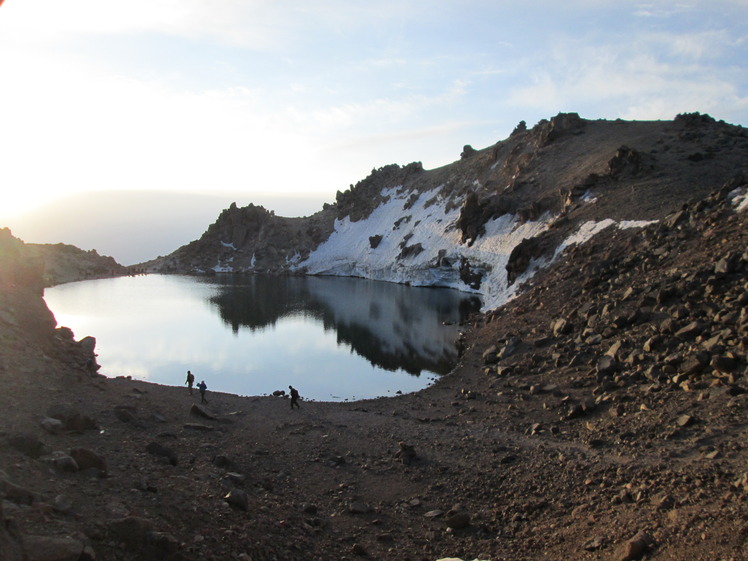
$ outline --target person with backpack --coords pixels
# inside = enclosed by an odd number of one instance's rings
[[[200,392],[201,398],[201,403],[207,404],[208,402],[205,398],[205,393],[207,389],[207,385],[203,379],[197,386]]]
[[[185,384],[189,385],[188,386],[190,395],[192,395],[193,391],[194,375],[188,370]]]
[[[298,404],[299,394],[298,390],[292,386],[290,384],[289,386],[291,401],[290,405],[292,410],[295,406],[300,409],[300,405]]]

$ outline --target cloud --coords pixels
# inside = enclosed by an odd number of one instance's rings
[[[569,39],[558,41],[551,57],[527,65],[535,68],[533,73],[514,87],[507,101],[512,106],[537,109],[546,114],[586,107],[597,113],[588,117],[617,117],[631,119],[650,119],[673,118],[677,113],[687,111],[723,111],[728,115],[714,115],[719,118],[738,116],[745,103],[736,86],[734,72],[712,61],[721,58],[730,47],[730,37],[723,32],[710,32],[696,33],[650,33],[632,37],[626,44],[618,43],[601,44]]]
[[[423,2],[400,3],[393,0],[382,0],[376,4],[348,2],[344,0],[318,0],[314,2],[303,0],[214,0],[210,2],[199,0],[129,0],[120,2],[97,0],[36,0],[32,2],[12,1],[4,8],[3,17],[9,19],[6,29],[28,42],[52,41],[80,34],[97,35],[155,33],[261,50],[279,49],[286,45],[296,45],[307,40],[310,34],[320,36],[328,33],[351,36],[380,22],[417,17],[422,13],[418,6],[427,7]]]
[[[288,20],[289,12],[284,11],[283,2],[276,3],[265,0],[215,0],[209,3],[196,0],[129,0],[125,2],[94,0],[68,0],[64,2],[53,0],[37,0],[33,2],[11,2],[4,10],[5,28],[19,39],[24,38],[27,42],[56,41],[81,34],[96,35],[155,33],[198,39],[202,38],[224,43],[259,49],[268,49],[294,37]]]

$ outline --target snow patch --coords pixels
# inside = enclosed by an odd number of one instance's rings
[[[748,189],[744,186],[735,189],[729,193],[732,203],[735,207],[736,211],[740,212],[748,209]]]
[[[646,226],[654,221],[623,221],[619,223],[611,219],[587,222],[560,244],[552,257],[532,260],[528,268],[511,286],[508,282],[506,268],[512,252],[523,240],[536,237],[548,229],[556,217],[548,213],[535,221],[522,223],[513,215],[503,215],[484,224],[484,233],[469,246],[461,242],[461,232],[456,224],[460,214],[460,208],[447,209],[447,202],[438,195],[439,188],[421,194],[415,202],[410,200],[411,193],[402,193],[400,186],[382,191],[384,202],[365,219],[354,222],[348,217],[335,221],[332,235],[304,260],[295,255],[290,260],[292,270],[314,275],[347,276],[421,286],[447,287],[482,295],[484,310],[496,308],[513,298],[522,284],[530,279],[540,269],[548,265],[569,246],[584,243],[606,228],[615,225],[623,229]],[[463,281],[460,274],[461,267],[469,267],[470,271],[481,276],[480,286],[474,289]],[[588,194],[584,201],[592,203],[596,200]]]
[[[654,224],[658,222],[657,220],[653,220],[645,221],[647,220],[637,221],[630,221],[623,220],[618,225],[619,229],[643,228],[649,225]]]
[[[408,206],[409,194],[398,194],[396,187],[384,191],[385,202],[364,219],[353,223],[349,217],[336,221],[333,234],[304,260],[295,265],[294,270],[305,270],[308,274],[319,275],[353,276],[414,285],[448,287],[484,295],[484,307],[493,308],[508,300],[516,290],[516,285],[509,288],[506,276],[506,268],[512,249],[524,239],[533,237],[546,230],[550,221],[547,216],[538,221],[520,224],[515,216],[505,215],[485,224],[485,234],[469,247],[461,242],[461,233],[456,226],[460,211],[457,207],[447,211],[445,201],[432,202],[439,190],[422,193],[416,201]],[[466,260],[472,270],[482,273],[483,279],[478,291],[465,284],[460,277],[460,267]],[[378,244],[370,242],[370,236],[380,237]],[[404,256],[403,250],[409,248],[409,252]],[[426,207],[428,200],[433,203]]]
[[[568,247],[572,245],[580,245],[584,243],[601,231],[616,223],[611,219],[606,219],[601,221],[589,221],[584,223],[577,232],[567,237],[558,247],[555,252],[553,259],[554,259]]]

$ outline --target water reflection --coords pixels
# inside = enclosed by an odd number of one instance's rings
[[[218,307],[221,318],[236,334],[242,326],[254,330],[273,325],[282,317],[297,315],[321,321],[324,329],[335,331],[338,344],[346,344],[373,365],[391,371],[399,369],[418,376],[423,370],[444,374],[454,366],[458,355],[455,344],[459,322],[480,308],[479,299],[451,290],[418,288],[361,279],[322,277],[269,277],[252,275],[248,276],[219,276],[220,290],[209,300]]]
[[[221,275],[200,277],[150,275],[146,277],[106,279],[67,284],[45,290],[45,300],[60,324],[71,328],[78,339],[88,335],[96,336],[101,373],[107,376],[128,376],[181,387],[188,369],[211,389],[243,395],[262,395],[294,384],[306,399],[331,400],[360,399],[416,391],[428,385],[435,375],[449,372],[458,357],[455,346],[460,320],[481,305],[475,297],[447,289],[416,288],[367,280],[325,277],[278,277]]]

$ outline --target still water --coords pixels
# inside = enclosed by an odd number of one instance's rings
[[[60,325],[72,328],[77,341],[88,335],[95,336],[100,373],[108,377],[127,376],[168,385],[184,385],[187,369],[212,390],[244,395],[265,395],[292,385],[298,388],[303,398],[324,401],[355,400],[413,392],[424,388],[453,367],[457,359],[456,341],[461,320],[480,307],[480,301],[473,296],[447,289],[418,288],[368,280],[331,277],[269,277],[258,275],[219,275],[208,277],[150,275],[76,282],[45,289],[45,299]]]

